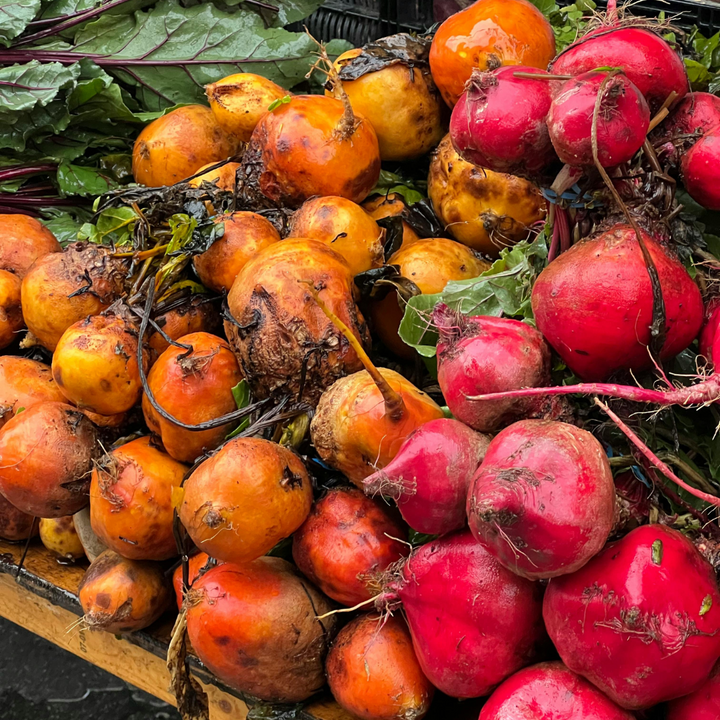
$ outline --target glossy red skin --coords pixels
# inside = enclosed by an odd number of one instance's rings
[[[706,92],[694,92],[686,95],[676,107],[671,115],[661,126],[663,135],[676,136],[696,133],[703,135],[720,124],[720,97]]]
[[[594,162],[591,137],[594,112],[598,93],[603,90],[603,99],[597,122],[598,160],[603,167],[613,167],[630,160],[643,145],[649,128],[650,112],[646,101],[638,89],[623,74],[613,77],[604,85],[608,72],[587,72],[563,83],[554,98],[547,117],[547,125],[552,143],[561,161],[572,166],[592,166]],[[613,98],[609,97],[615,87],[620,94]]]
[[[550,66],[551,72],[576,76],[600,67],[621,67],[629,79],[645,97],[652,111],[656,112],[674,90],[678,95],[678,99],[684,97],[690,88],[683,61],[670,45],[657,35],[648,30],[630,27],[603,28],[592,31],[565,49]]]
[[[541,171],[555,159],[555,153],[548,132],[546,117],[550,108],[553,82],[516,78],[514,74],[519,71],[547,76],[545,71],[525,66],[504,66],[490,72],[475,71],[464,93],[453,110],[450,126],[450,133],[455,150],[468,162],[498,172],[520,175],[534,174]]]
[[[615,371],[632,369],[638,371],[653,367],[648,350],[653,301],[651,284],[636,236],[631,227],[619,223],[600,235],[575,245],[556,259],[541,273],[533,288],[532,305],[538,329],[572,371],[585,381],[604,381]],[[666,338],[662,353],[663,358],[673,357],[689,346],[700,330],[704,311],[700,291],[680,262],[672,257],[648,233],[642,233],[645,243],[657,267],[665,304],[666,318]]]
[[[699,354],[706,358],[710,363],[714,363],[713,359],[717,354],[720,358],[720,335],[717,331],[720,326],[720,298],[715,298],[707,304],[705,315],[706,319],[699,338]],[[717,341],[718,347],[714,348]]]
[[[521,576],[534,580],[574,573],[602,549],[613,527],[615,518],[615,486],[607,458],[599,442],[588,432],[567,423],[544,420],[524,420],[511,425],[493,439],[483,462],[473,480],[467,504],[469,524],[472,533],[502,565]]]
[[[706,680],[720,654],[720,593],[713,569],[683,534],[666,526],[655,524],[638,527],[616,543],[611,543],[582,569],[571,575],[553,579],[546,591],[543,614],[548,632],[561,658],[570,669],[582,675],[625,709],[644,709],[698,690]],[[660,562],[658,552],[652,547],[659,540],[662,546]]]
[[[718,720],[720,716],[720,662],[718,662],[708,680],[696,691],[686,696],[673,701],[668,705],[666,720]]]
[[[368,588],[367,582],[372,574],[381,572],[407,554],[407,530],[399,520],[379,503],[365,496],[356,488],[340,488],[331,490],[314,504],[306,521],[294,534],[292,550],[294,560],[299,569],[327,595],[342,604],[349,607],[370,599],[373,594]]]
[[[416,654],[424,673],[435,687],[452,697],[469,698],[488,695],[496,685],[532,660],[538,644],[544,637],[541,615],[542,586],[517,576],[505,569],[474,539],[469,531],[462,531],[429,543],[416,550],[404,567],[402,579],[397,588],[410,629]]]
[[[435,535],[442,535],[463,528],[467,522],[465,508],[467,496],[473,475],[482,461],[489,443],[489,438],[476,432],[457,420],[442,418],[426,423],[411,434],[391,463],[364,480],[363,485],[365,492],[394,498],[405,521],[417,532]]]
[[[718,168],[720,164],[720,128],[716,128],[697,141],[689,151],[681,157],[681,171],[685,188],[693,199],[707,209],[712,210],[720,210],[720,184],[718,180]]]
[[[539,404],[536,399],[521,399],[478,401],[468,399],[475,395],[529,387],[543,387],[550,382],[550,349],[540,333],[525,323],[511,319],[480,316],[466,318],[445,312],[441,306],[434,311],[433,320],[441,335],[437,347],[438,369],[438,381],[450,411],[460,421],[481,432],[493,432],[529,414]]]
[[[567,669],[561,662],[547,662],[523,669],[506,680],[491,696],[480,713],[479,720],[633,720],[634,716],[619,707],[585,679]]]

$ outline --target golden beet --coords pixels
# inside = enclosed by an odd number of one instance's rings
[[[23,512],[16,508],[0,493],[0,539],[12,542],[24,541],[38,533],[38,524],[35,520],[34,516]]]
[[[273,102],[288,95],[287,91],[267,78],[251,73],[239,73],[228,76],[205,87],[211,110],[218,124],[227,132],[244,142],[248,142],[256,126]]]
[[[21,304],[21,282],[20,278],[8,271],[0,270],[0,350],[16,341],[18,332],[24,327]]]
[[[421,720],[428,712],[435,689],[423,673],[414,651],[411,636],[402,617],[382,617],[376,614],[367,614],[356,618],[339,632],[329,652],[326,665],[329,687],[338,704],[355,718],[362,720]]]
[[[61,558],[76,560],[85,558],[85,551],[75,528],[72,515],[56,518],[44,518],[39,520],[39,531],[40,539],[47,550]]]
[[[502,249],[529,237],[535,224],[545,220],[546,204],[539,188],[529,180],[477,167],[461,159],[454,149],[448,135],[441,143],[432,159],[428,180],[428,193],[438,217],[452,236],[460,242],[478,251],[497,257]]]
[[[150,562],[125,559],[111,550],[106,550],[91,563],[78,588],[78,595],[84,614],[83,621],[90,630],[101,630],[115,634],[131,632],[143,629],[159,618],[169,604],[171,592],[161,565]]]
[[[386,195],[373,196],[371,199],[365,201],[362,206],[370,215],[376,221],[383,218],[400,216],[407,207],[405,201],[401,195],[397,193],[390,193]],[[403,245],[419,239],[418,235],[408,222],[403,219]]]
[[[451,107],[456,104],[475,68],[482,70],[492,70],[504,65],[520,65],[546,69],[556,52],[555,39],[550,23],[535,6],[526,0],[479,0],[466,9],[451,16],[437,30],[431,47],[429,59],[433,77],[446,103]]]
[[[35,261],[46,254],[61,251],[61,247],[53,234],[37,219],[26,215],[18,214],[0,214],[0,269],[11,272],[22,279]]]
[[[468,279],[476,277],[489,268],[490,264],[476,256],[474,252],[464,245],[445,238],[420,239],[409,245],[404,245],[388,260],[388,264],[398,266],[401,275],[414,283],[423,294],[432,294],[441,292],[450,281]],[[371,304],[371,315],[374,329],[383,343],[397,355],[409,358],[414,356],[414,351],[400,339],[397,333],[404,311],[404,303],[399,297],[396,291],[391,290],[384,298]]]
[[[7,355],[0,357],[0,428],[20,410],[25,410],[36,404],[49,401],[66,402],[65,397],[55,383],[52,374],[50,366],[40,362],[25,358]]]
[[[317,197],[306,201],[292,217],[289,237],[314,239],[329,245],[345,259],[353,275],[382,266],[384,258],[383,254],[384,232],[362,207],[351,201],[341,197]]]
[[[297,396],[304,376],[303,401],[315,403],[323,391],[339,377],[357,370],[362,366],[356,353],[315,302],[312,293],[315,288],[323,299],[363,343],[369,344],[369,337],[364,319],[354,301],[354,287],[350,270],[341,255],[319,241],[303,239],[289,239],[271,245],[249,262],[238,275],[228,297],[228,306],[235,322],[225,321],[226,332],[239,358],[245,374],[256,396],[262,398],[274,394],[290,393]]]
[[[280,236],[274,225],[267,219],[255,213],[243,211],[239,211],[216,218],[216,222],[222,222],[224,226],[224,234],[212,244],[208,250],[194,257],[193,262],[199,278],[205,286],[217,292],[228,292],[238,274],[246,264],[262,250],[273,243],[280,241]]]
[[[52,253],[39,259],[24,278],[21,291],[23,317],[28,329],[40,344],[53,352],[64,332],[73,324],[88,316],[99,314],[121,295],[127,270],[121,260],[111,257],[111,249],[97,244],[77,242],[70,245],[61,253]]]
[[[200,465],[185,482],[183,501],[178,512],[180,519],[196,546],[216,559],[241,564],[254,560],[267,553],[281,540],[292,534],[306,519],[312,503],[312,485],[306,469],[299,457],[283,446],[266,440],[254,438],[236,438],[228,442],[215,454]]]
[[[236,184],[236,171],[240,167],[240,163],[232,162],[228,162],[223,165],[212,170],[209,170],[189,181],[189,184],[194,187],[199,188],[203,182],[216,183],[218,188],[230,192],[234,192]],[[199,172],[217,164],[217,161],[206,164],[195,172]]]
[[[224,160],[233,155],[238,150],[238,143],[218,125],[210,109],[201,105],[188,105],[172,111],[148,124],[138,136],[133,149],[132,167],[134,179],[137,183],[152,187],[172,185],[193,175],[204,166]]]
[[[111,416],[126,412],[136,405],[141,398],[142,388],[137,359],[137,329],[120,315],[110,314],[85,318],[68,328],[58,342],[52,361],[52,372],[57,385],[69,400],[80,408],[102,415]],[[147,351],[143,351],[144,369],[148,367]]]
[[[173,459],[156,444],[151,437],[142,437],[116,448],[96,464],[91,476],[90,497],[90,512],[93,531],[107,547],[130,559],[141,560],[166,560],[178,554],[173,533],[173,514],[172,491],[180,486],[187,467]]]
[[[377,182],[380,172],[380,157],[377,137],[370,123],[358,115],[353,115],[348,106],[334,98],[317,95],[294,96],[291,101],[266,114],[257,125],[245,155],[247,162],[259,165],[258,180],[260,191],[273,202],[291,207],[298,207],[309,198],[316,196],[341,196],[358,203],[365,199]]]
[[[410,66],[401,62],[396,62],[352,80],[343,80],[343,87],[351,102],[353,109],[371,123],[377,135],[382,161],[406,161],[420,157],[434,148],[440,141],[445,133],[443,118],[444,103],[430,73],[429,65],[421,62]],[[353,60],[363,53],[362,49],[354,49],[341,54],[334,64],[338,70],[353,68]]]
[[[165,350],[152,367],[148,376],[148,385],[156,401],[164,411],[180,422],[190,425],[195,425],[218,418],[237,409],[231,390],[243,379],[236,359],[228,344],[222,339],[209,333],[199,332],[178,338],[178,343],[193,347],[190,352],[184,347],[171,346]],[[232,424],[200,431],[188,430],[161,416],[144,393],[141,406],[149,429],[159,435],[168,454],[180,462],[191,463],[204,452],[216,448],[232,428]]]
[[[173,302],[168,309],[158,308],[154,321],[168,337],[175,341],[186,335],[197,332],[204,332],[214,334],[220,329],[221,323],[220,316],[214,304],[208,301],[208,296],[194,295],[179,303]],[[170,344],[160,332],[154,331],[145,339],[150,350],[152,364],[158,356],[168,348]]]

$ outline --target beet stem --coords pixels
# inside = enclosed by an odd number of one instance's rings
[[[544,74],[525,72],[520,71],[513,73],[514,77],[522,79],[528,79],[550,81],[555,80],[564,81],[572,79],[573,75],[549,74]]]
[[[711,504],[720,508],[720,498],[698,490],[688,484],[680,478],[661,460],[644,443],[608,406],[597,398],[593,400],[611,419],[633,444],[645,457],[652,464],[668,478],[695,497]]]

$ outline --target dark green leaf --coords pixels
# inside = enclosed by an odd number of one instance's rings
[[[262,16],[268,24],[274,27],[283,27],[288,24],[302,20],[309,16],[323,4],[324,0],[265,0],[268,4],[278,8],[278,12],[263,9],[255,8]],[[245,0],[225,0],[225,4],[229,6],[241,5]],[[250,8],[250,5],[244,5],[245,8]]]
[[[415,547],[425,544],[434,540],[439,536],[435,535],[427,534],[420,533],[410,528],[408,534],[408,538],[411,544]]]
[[[40,8],[41,4],[40,0],[0,0],[0,45],[9,46],[11,41],[23,32],[29,22],[33,20]]]
[[[57,175],[58,188],[62,196],[77,195],[85,197],[94,197],[104,194],[116,186],[115,182],[95,168],[75,165],[65,162],[61,162],[58,168]]]
[[[67,212],[55,210],[46,211],[46,218],[42,221],[54,235],[63,247],[69,243],[78,240],[78,234],[85,218],[78,215]]]

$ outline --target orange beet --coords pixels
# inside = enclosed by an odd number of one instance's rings
[[[188,579],[189,587],[192,587],[196,580],[209,569],[214,566],[211,562],[210,556],[206,553],[200,552],[190,558],[188,562]],[[183,592],[183,570],[182,564],[177,567],[173,573],[173,588],[175,592],[177,601],[178,609],[182,609],[184,597]]]
[[[373,219],[377,220],[388,217],[393,217],[401,215],[407,206],[402,196],[397,193],[390,193],[386,195],[373,196],[371,199],[365,201],[362,206],[370,215]],[[403,220],[403,245],[412,242],[420,238],[417,234],[407,222]]]
[[[38,220],[30,216],[19,214],[0,214],[0,269],[11,272],[22,279],[35,261],[39,258],[49,253],[60,252],[61,247],[53,234]]]
[[[272,201],[290,207],[298,207],[309,198],[316,196],[341,196],[356,202],[362,202],[378,181],[380,170],[380,157],[377,136],[369,122],[348,112],[349,107],[338,99],[317,95],[299,95],[265,115],[259,122],[253,134],[245,156],[247,162],[257,163],[259,167],[258,183],[260,191]]]
[[[327,664],[327,677],[332,694],[343,709],[361,720],[420,720],[428,711],[435,690],[423,674],[413,649],[411,637],[404,621],[398,617],[382,618],[375,614],[367,614],[357,618],[340,631],[328,655]]]
[[[224,564],[210,570],[197,580],[187,599],[187,629],[190,642],[201,661],[219,678],[233,688],[272,703],[293,703],[305,700],[323,687],[325,680],[323,663],[335,623],[335,617],[317,619],[331,608],[329,601],[288,563],[278,558],[264,557],[243,566]]]
[[[440,27],[435,34],[430,52],[430,64],[433,77],[446,103],[451,107],[456,104],[474,69],[491,70],[504,65],[520,65],[545,69],[554,57],[556,50],[554,34],[549,22],[536,7],[526,0],[479,0],[467,8],[451,16]]]
[[[146,627],[159,618],[169,604],[171,591],[161,566],[155,563],[129,560],[110,550],[106,550],[91,563],[78,588],[78,595],[84,614],[84,623],[90,630],[101,630],[115,634],[137,631]]]
[[[172,490],[179,487],[187,468],[169,456],[149,437],[142,437],[116,448],[95,465],[91,476],[90,497],[91,528],[105,545],[124,557],[137,560],[164,560],[178,555],[173,531],[173,513]]]
[[[63,403],[46,402],[37,404],[16,415],[5,424],[0,432],[0,491],[11,503],[24,512],[40,517],[59,517],[73,514],[88,503],[89,474],[97,447],[97,432],[94,426],[81,411]]]
[[[180,519],[196,546],[217,559],[229,562],[243,563],[256,559],[269,551],[281,540],[292,534],[306,519],[312,503],[312,485],[304,465],[298,456],[286,448],[266,440],[254,438],[235,438],[224,445],[219,451],[196,468],[185,483],[183,501],[178,512]]]
[[[229,162],[221,166],[212,170],[208,170],[202,174],[190,180],[189,185],[199,188],[203,182],[215,183],[219,189],[229,192],[234,192],[236,184],[236,172],[241,163]],[[197,173],[218,164],[215,162],[211,162],[198,169]]]
[[[34,516],[23,512],[15,507],[0,493],[0,538],[7,541],[14,542],[18,542],[23,541],[38,533],[38,523],[34,521]]]
[[[188,105],[174,110],[155,120],[145,127],[137,138],[133,150],[132,169],[135,182],[151,187],[172,185],[193,175],[204,166],[224,160],[233,155],[238,149],[237,140],[226,133],[217,123],[210,109],[201,105]]]
[[[347,606],[354,606],[372,597],[368,584],[374,573],[378,573],[407,554],[407,529],[396,514],[386,506],[365,496],[362,492],[353,488],[335,488],[315,503],[307,519],[293,536],[293,559],[301,571],[331,598]]]
[[[221,325],[220,317],[214,304],[207,301],[207,296],[195,295],[178,304],[172,303],[172,308],[165,310],[159,308],[154,320],[167,336],[176,341],[183,336],[198,332],[203,332],[215,334]],[[168,348],[170,344],[157,330],[147,336],[146,341],[150,351],[152,365],[158,356]]]
[[[24,327],[21,305],[21,281],[16,275],[4,270],[0,270],[0,350],[11,344],[17,339],[19,331]]]
[[[202,283],[207,287],[217,292],[228,292],[238,274],[248,262],[262,250],[281,239],[279,233],[270,221],[258,214],[244,211],[239,211],[216,218],[216,222],[223,222],[224,234],[212,244],[208,250],[194,257],[193,261],[195,269]]]
[[[179,343],[192,346],[193,350],[189,353],[184,347],[171,346],[165,350],[152,367],[148,376],[148,385],[159,405],[174,418],[183,423],[193,425],[220,417],[236,409],[236,404],[231,389],[241,381],[242,375],[236,359],[227,343],[219,337],[199,331],[178,339]],[[164,446],[169,455],[178,461],[191,463],[206,450],[212,450],[222,442],[232,427],[227,425],[202,431],[188,431],[158,414],[144,393],[142,401],[142,408],[148,427],[161,437]]]
[[[47,401],[66,402],[64,395],[57,386],[52,377],[51,368],[43,363],[25,358],[13,356],[0,356],[0,429],[19,409],[27,409],[38,403]]]

